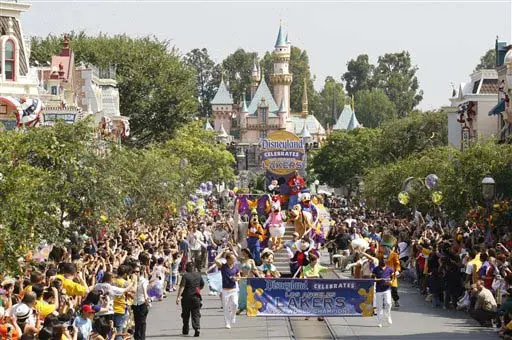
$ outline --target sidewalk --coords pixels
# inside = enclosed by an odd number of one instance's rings
[[[201,311],[201,330],[200,339],[255,339],[290,340],[288,324],[286,318],[247,317],[244,313],[237,317],[237,323],[230,329],[224,328],[224,321],[220,298],[217,296],[208,296],[207,285],[203,291],[203,307]],[[172,292],[163,302],[154,302],[149,314],[147,328],[147,339],[181,339],[189,337],[192,338],[194,333],[192,329],[189,336],[185,336],[181,334],[182,327],[181,310],[181,306],[176,306],[176,292]]]

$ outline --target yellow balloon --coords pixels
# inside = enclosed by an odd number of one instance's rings
[[[239,189],[238,187],[234,187],[233,192],[236,193],[240,190]]]

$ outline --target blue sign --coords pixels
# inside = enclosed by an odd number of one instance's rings
[[[247,284],[247,316],[373,316],[373,310],[374,280],[327,279],[295,279],[291,278],[281,279],[249,278]]]

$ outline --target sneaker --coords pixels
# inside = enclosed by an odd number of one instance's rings
[[[392,320],[390,315],[387,319],[387,323],[390,325],[392,325]]]
[[[194,337],[199,337],[200,335],[200,331],[199,330],[195,330]]]
[[[323,321],[326,319],[323,317],[318,317],[317,320],[319,321]]]
[[[230,329],[231,327],[228,323],[227,325],[226,323],[225,328]]]
[[[382,324],[380,322],[377,326],[377,327],[382,328]]]
[[[398,307],[399,309],[400,305],[399,301],[395,301],[394,305],[397,309]]]

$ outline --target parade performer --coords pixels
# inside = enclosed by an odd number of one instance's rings
[[[294,221],[295,231],[298,232],[300,237],[302,237],[310,232],[311,228],[313,228],[313,218],[310,212],[303,212],[300,205],[296,204],[289,212],[290,221]]]
[[[306,236],[300,240],[299,248],[294,254],[289,247],[287,251],[290,257],[290,267],[291,273],[295,274],[294,277],[298,274],[301,268],[309,264],[309,253],[319,257],[319,253],[314,247],[314,245],[309,238]]]
[[[319,212],[315,204],[312,203],[310,193],[306,192],[299,194],[301,210],[303,210],[302,211],[311,213],[314,220],[313,219],[313,224],[316,225],[318,221],[319,216]]]
[[[378,260],[380,265],[373,269],[373,276],[376,281],[376,286],[375,291],[378,323],[378,327],[382,327],[382,322],[385,317],[387,322],[390,326],[392,324],[391,313],[391,292],[390,287],[395,273],[393,269],[386,265],[386,261],[382,258]]]
[[[249,223],[249,227],[247,235],[247,244],[253,258],[257,265],[260,263],[260,242],[264,240],[265,236],[265,232],[259,221],[258,215],[256,211],[254,210],[251,215]]]
[[[281,206],[279,201],[272,202],[272,210],[269,216],[264,225],[266,229],[268,228],[270,235],[272,243],[272,249],[274,250],[282,248],[282,238],[285,232],[285,223],[286,217],[281,210]]]
[[[391,293],[394,303],[395,307],[399,307],[398,285],[398,277],[400,273],[401,268],[398,253],[392,250],[397,242],[397,239],[393,236],[388,234],[384,234],[382,238],[381,246],[377,257],[379,260],[383,259],[388,267],[392,268],[394,273],[393,278],[390,284],[391,288]]]
[[[288,209],[292,209],[298,202],[298,196],[302,189],[305,188],[305,182],[303,178],[299,175],[299,171],[297,170],[296,169],[293,176],[288,179],[287,184],[289,187],[289,198]]]
[[[275,179],[273,179],[268,187],[269,192],[274,196],[280,194],[280,186],[277,180]]]
[[[274,252],[267,248],[262,251],[261,255],[262,265],[258,267],[258,269],[262,274],[263,277],[268,278],[278,278],[281,276],[275,265],[273,264],[274,258]]]

